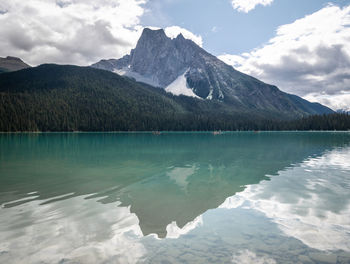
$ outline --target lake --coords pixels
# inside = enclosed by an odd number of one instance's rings
[[[209,133],[164,133],[157,135],[150,133],[42,133],[0,134],[0,263],[233,263],[350,263],[350,132],[233,132],[216,135]]]

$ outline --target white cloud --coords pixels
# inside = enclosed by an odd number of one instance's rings
[[[150,0],[102,0],[98,1],[90,0],[28,0],[24,1],[18,0],[0,0],[0,56],[4,57],[10,55],[22,58],[26,62],[34,66],[39,64],[51,62],[84,65],[88,65],[102,59],[119,58],[128,53],[135,47],[143,29],[139,21],[146,11],[145,4]],[[175,37],[180,33],[187,38],[202,46],[202,38],[181,27],[173,26],[165,29],[168,36]]]
[[[267,43],[261,47],[257,48],[249,53],[245,53],[239,56],[225,54],[218,58],[233,66],[239,70],[256,77],[266,82],[278,85],[282,90],[312,99],[320,102],[335,109],[340,106],[349,108],[350,76],[350,5],[343,8],[332,5],[328,5],[322,9],[290,24],[282,25],[277,29],[276,36]]]
[[[200,35],[196,35],[188,30],[184,28],[182,28],[178,26],[172,26],[170,27],[166,27],[165,30],[166,35],[171,38],[175,38],[181,33],[184,37],[184,38],[192,40],[194,42],[201,47],[202,47],[203,43],[202,37]]]
[[[83,65],[92,63],[102,58],[114,58],[122,56],[133,48],[142,30],[140,24],[140,18],[144,13],[144,5],[148,0],[103,0],[99,1],[87,0],[29,0],[25,1],[17,0],[0,0],[0,44],[1,56],[14,55],[22,58],[29,63],[34,65],[46,62],[71,63]]]
[[[262,5],[265,6],[269,5],[274,1],[272,0],[232,0],[232,4],[233,8],[238,10],[238,11],[247,13],[252,10],[258,5]]]
[[[346,111],[350,112],[350,92],[343,92],[334,95],[330,95],[325,93],[318,94],[320,93],[311,93],[304,96],[305,99],[312,102],[319,102],[322,104],[330,106],[333,109]]]

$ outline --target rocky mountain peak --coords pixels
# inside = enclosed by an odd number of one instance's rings
[[[153,40],[157,38],[162,39],[167,38],[166,34],[165,33],[164,29],[159,29],[153,30],[149,28],[144,28],[140,38],[139,40],[141,40],[145,38],[152,38]]]
[[[169,85],[181,74],[182,74],[190,67],[191,61],[195,56],[196,44],[189,40],[185,39],[181,33],[174,39],[168,38],[163,29],[153,30],[145,28],[142,33],[140,38],[137,43],[136,47],[131,51],[130,55],[125,56],[121,59],[113,62],[113,71],[125,74],[153,85],[159,86],[165,88]],[[103,63],[93,65],[93,67],[102,68],[100,67],[107,66],[110,71],[111,65],[107,61],[103,61]]]
[[[181,33],[175,38],[181,40],[185,40],[184,35],[183,37],[182,33]]]
[[[267,111],[283,111],[303,113],[317,113],[331,111],[331,110],[314,105],[299,97],[286,94],[281,91],[276,87],[262,82],[257,79],[242,73],[229,66],[197,45],[191,40],[187,39],[181,34],[172,39],[166,36],[164,29],[154,30],[145,28],[136,46],[129,55],[117,60],[107,60],[96,63],[92,67],[113,71],[117,73],[131,77],[139,81],[163,88],[167,91],[177,95],[193,96],[208,100],[215,100],[229,104],[239,109],[263,109]]]
[[[23,62],[20,58],[12,56],[7,56],[6,59],[9,60],[19,61]]]
[[[8,56],[4,58],[1,58],[0,56],[0,72],[4,72],[15,71],[31,67],[20,59],[20,58],[12,56]]]
[[[137,50],[145,48],[151,48],[158,47],[168,41],[168,38],[165,33],[163,29],[156,30],[152,30],[147,28],[145,28],[142,33],[137,43],[135,50]]]
[[[103,60],[98,63],[92,65],[93,67],[112,71],[133,77],[144,82],[164,88],[171,84],[177,77],[185,72],[189,68],[193,60],[200,49],[195,43],[185,38],[181,33],[174,39],[169,38],[162,29],[153,30],[145,27],[140,38],[137,43],[136,47],[131,52],[131,53],[118,60]]]

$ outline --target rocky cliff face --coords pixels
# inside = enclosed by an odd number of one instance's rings
[[[131,53],[118,60],[103,60],[91,66],[96,68],[119,72],[125,71],[125,75],[132,75],[132,73],[136,73],[152,81],[151,84],[155,84],[160,87],[164,88],[169,85],[189,68],[197,55],[201,50],[196,44],[189,40],[187,40],[180,34],[177,38],[173,39],[168,38],[162,29],[158,30],[152,30],[145,28],[137,44],[136,48],[131,51]]]
[[[15,57],[8,56],[5,58],[1,58],[0,56],[0,72],[6,72],[15,71],[31,67],[20,59]]]
[[[296,115],[318,114],[329,113],[333,111],[319,104],[313,104],[299,97],[287,94],[281,91],[275,86],[266,84],[257,79],[237,71],[214,56],[210,54],[190,40],[186,39],[180,34],[174,39],[168,38],[163,30],[153,30],[145,28],[135,48],[127,55],[120,59],[103,60],[97,63],[92,65],[92,67],[111,71],[132,77],[139,81],[163,88],[177,95],[182,94],[197,97],[208,100],[217,100],[231,105],[242,110],[261,109],[267,111],[289,113]]]

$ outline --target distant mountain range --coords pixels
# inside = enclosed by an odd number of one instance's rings
[[[320,114],[333,112],[332,110],[317,103],[311,103],[297,96],[282,92],[275,86],[264,83],[248,75],[241,73],[207,52],[192,41],[184,38],[182,34],[173,39],[167,37],[163,29],[153,30],[145,28],[135,48],[127,55],[120,59],[103,60],[92,65],[93,67],[110,71],[131,77],[154,86],[160,87],[176,95],[182,94],[207,100],[215,100],[228,104],[237,109],[252,110],[260,110],[274,112],[288,116],[301,116],[311,114]]]
[[[335,123],[342,123],[341,129],[345,129],[350,121],[347,116],[343,116],[335,122],[329,122],[330,118],[316,119],[304,119],[303,123],[312,122],[313,125],[299,126],[296,122],[280,126],[281,122],[314,115],[335,113],[330,109],[318,103],[311,103],[297,96],[282,92],[277,87],[266,84],[252,77],[235,70],[181,35],[173,39],[168,38],[162,30],[145,29],[135,49],[128,55],[118,60],[103,60],[89,67],[47,64],[32,68],[19,59],[10,57],[1,60],[4,72],[0,74],[0,131],[128,131],[151,130],[262,130],[285,129],[313,129],[317,123],[317,129],[333,129]]]
[[[1,58],[0,56],[0,73],[3,72],[7,72],[16,71],[27,68],[28,68],[32,67],[30,66],[24,62],[19,58],[15,57],[8,56],[5,58]]]

